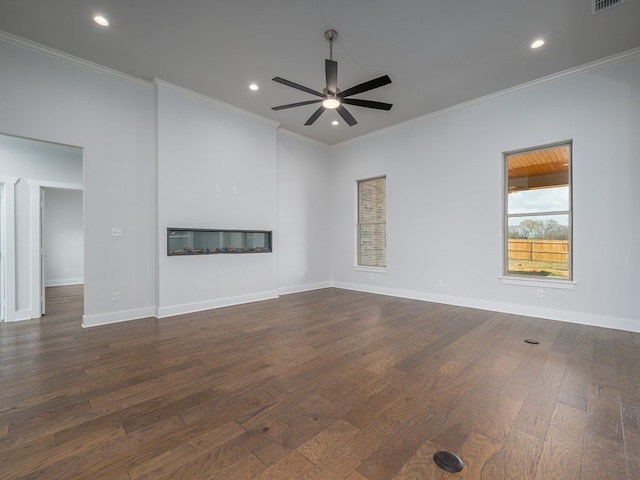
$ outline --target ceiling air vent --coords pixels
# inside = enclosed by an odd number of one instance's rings
[[[592,14],[596,14],[613,7],[618,5],[624,2],[626,0],[593,0],[593,9]]]

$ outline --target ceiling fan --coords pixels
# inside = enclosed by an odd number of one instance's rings
[[[326,109],[335,109],[350,127],[358,123],[345,107],[344,104],[389,111],[393,104],[367,100],[348,98],[354,95],[378,88],[391,83],[391,79],[386,75],[371,80],[342,91],[337,86],[337,62],[332,59],[333,42],[337,36],[337,32],[331,29],[325,32],[325,37],[330,43],[330,58],[325,60],[326,87],[320,92],[276,76],[273,81],[314,95],[321,98],[306,101],[272,107],[273,110],[279,110],[318,103],[322,104],[305,123],[305,125],[312,125]]]

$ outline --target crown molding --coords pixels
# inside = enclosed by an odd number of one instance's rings
[[[165,86],[216,105],[223,108],[243,114],[273,125],[278,128],[280,123],[215,99],[156,78],[151,81],[147,81],[118,71],[104,66],[49,47],[0,30],[0,39],[12,44],[58,59],[86,68],[101,72],[136,84],[150,89],[157,90],[158,85]]]
[[[205,95],[188,89],[171,83],[154,77],[152,83],[156,92],[158,86],[160,86],[174,90],[182,94],[196,98],[221,108],[245,115],[271,125],[277,128],[280,126],[280,122],[275,121],[235,106]]]
[[[331,145],[321,141],[307,137],[296,132],[294,132],[283,127],[278,127],[278,134],[287,136],[292,137],[304,142],[327,148],[332,146]]]
[[[165,86],[180,91],[185,94],[196,97],[223,108],[240,113],[273,125],[280,129],[281,123],[253,113],[235,106],[173,84],[155,78],[150,82],[89,61],[0,30],[0,39],[12,44],[16,45],[80,66],[102,72],[147,88],[157,89],[157,85]],[[336,144],[330,145],[323,142],[317,142],[330,147],[336,147],[388,132],[402,127],[486,101],[532,87],[584,72],[640,54],[640,47],[613,55],[512,87],[418,117],[351,139]],[[289,133],[296,133],[285,130]]]
[[[73,64],[79,66],[101,72],[120,79],[148,88],[153,88],[151,82],[138,78],[81,58],[23,38],[4,31],[0,30],[0,39],[15,45],[26,48],[32,51],[44,54],[50,57],[62,60]]]
[[[480,103],[484,102],[522,90],[548,83],[570,76],[582,73],[638,55],[640,55],[640,46],[633,49],[606,57],[575,67],[559,72],[528,82],[477,98],[418,117],[351,139],[332,145],[334,147],[347,144],[354,141],[358,141],[363,139],[381,134],[435,117],[442,115]]]

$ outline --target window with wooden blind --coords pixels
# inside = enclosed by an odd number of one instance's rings
[[[386,267],[386,176],[358,181],[357,189],[358,205],[358,220],[357,224],[358,236],[358,254],[357,265],[367,267]]]

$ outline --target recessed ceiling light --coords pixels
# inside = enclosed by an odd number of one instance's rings
[[[542,47],[545,43],[545,41],[541,39],[537,39],[531,44],[531,48],[534,49],[536,49]]]
[[[107,26],[109,25],[109,21],[103,16],[101,15],[97,15],[93,17],[93,18],[96,23],[102,26]]]
[[[339,122],[337,120],[333,120],[331,123],[331,125],[335,126],[339,125]]]
[[[258,84],[252,83],[249,85],[249,89],[253,91],[257,91],[259,88]]]

